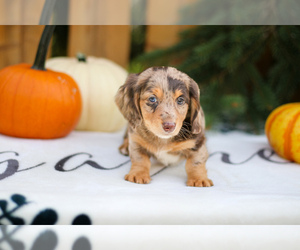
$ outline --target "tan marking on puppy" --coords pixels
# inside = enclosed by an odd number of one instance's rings
[[[144,97],[146,98],[151,96],[152,95],[156,96],[159,100],[162,100],[164,97],[163,89],[161,88],[153,88],[153,90],[152,88],[150,92],[150,90],[144,93]]]
[[[153,156],[166,165],[173,164],[183,159],[187,159],[186,168],[188,179],[187,185],[192,186],[211,186],[212,182],[207,177],[205,166],[207,155],[204,132],[205,123],[204,114],[199,102],[200,94],[198,86],[190,77],[174,68],[170,67],[152,67],[138,74],[131,74],[120,88],[116,96],[116,102],[120,110],[124,116],[129,122],[128,132],[128,139],[125,138],[123,144],[120,148],[121,152],[126,153],[126,147],[131,159],[132,165],[130,172],[125,178],[126,180],[138,183],[149,183],[150,179],[150,157]]]
[[[183,92],[180,90],[176,89],[174,94],[174,98],[175,100],[179,97],[183,95]]]

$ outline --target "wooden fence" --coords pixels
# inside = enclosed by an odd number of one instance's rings
[[[11,25],[9,26],[0,26],[0,68],[10,65],[24,62],[25,63],[33,63],[37,49],[40,37],[42,33],[44,26],[18,26]]]
[[[56,24],[83,25],[131,25],[131,17],[136,13],[131,13],[133,6],[140,1],[147,1],[145,9],[136,9],[137,12],[143,12],[144,18],[143,24],[150,25],[166,25],[179,23],[178,22],[180,18],[179,13],[182,8],[199,0],[57,0],[57,7],[55,11],[55,16],[54,23],[57,18],[58,20]],[[38,25],[40,19],[44,4],[46,0],[0,0],[0,25]],[[60,9],[62,9],[66,13],[61,13]]]
[[[23,24],[32,25],[36,25],[39,23],[39,19],[43,9],[44,1],[42,0],[0,0],[0,24],[5,25],[18,25]]]
[[[77,25],[71,25],[69,31],[67,55],[73,57],[79,52],[99,57],[104,57],[114,61],[125,68],[129,65],[131,29],[131,25],[115,25],[118,24],[130,24],[130,0],[69,0],[69,10],[68,17],[69,23]],[[0,0],[0,37],[0,68],[13,64],[24,62],[29,63],[33,62],[37,46],[44,26],[33,25],[38,23],[44,4],[44,0]],[[145,21],[150,24],[164,23],[165,13],[168,13],[168,23],[174,23],[178,18],[178,9],[183,6],[196,0],[173,0],[170,6],[170,1],[154,0],[148,0],[146,8]],[[178,41],[178,32],[190,26],[164,25],[149,25],[147,29],[145,50],[149,51],[160,48],[164,48],[172,45]],[[113,25],[86,25],[99,23],[106,24],[115,24]],[[31,24],[29,25],[10,25],[12,24]]]
[[[69,27],[68,48],[67,56],[74,57],[79,52],[98,57],[105,57],[117,63],[126,69],[129,63],[130,48],[131,26],[127,25],[87,26],[74,25]],[[22,25],[13,26],[15,25],[5,26],[0,26],[0,68],[10,65],[20,63],[33,63],[35,55],[44,26],[33,25],[33,26]],[[146,50],[150,51],[154,49],[163,48],[170,46],[178,41],[178,32],[191,26],[148,26],[146,37]]]
[[[69,41],[68,48],[68,55],[73,57],[78,53],[76,52],[81,52],[87,55],[91,55],[99,57],[104,57],[109,59],[115,62],[124,67],[127,67],[129,61],[130,45],[130,38],[131,30],[130,26],[126,25],[121,26],[119,25],[115,26],[115,25],[100,26],[96,25],[90,26],[79,26],[75,25],[70,27]]]

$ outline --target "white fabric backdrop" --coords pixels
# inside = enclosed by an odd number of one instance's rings
[[[92,224],[104,225],[123,224],[154,224],[165,225],[180,224],[184,225],[203,224],[300,224],[300,164],[289,163],[275,155],[271,155],[271,151],[265,136],[256,136],[235,132],[225,134],[207,133],[208,147],[211,156],[207,163],[208,174],[216,186],[208,188],[187,187],[184,163],[173,167],[154,166],[151,170],[152,182],[147,185],[136,184],[125,181],[124,176],[130,169],[129,158],[119,154],[117,149],[122,141],[122,132],[111,134],[90,132],[73,132],[68,137],[55,140],[29,140],[0,136],[0,200],[6,204],[5,212],[14,218],[20,218],[26,224],[31,224],[42,211],[51,210],[55,217],[50,224],[72,224],[78,215],[86,215]],[[0,214],[0,224],[11,224],[13,219],[3,214],[3,208]],[[11,197],[17,193],[28,203],[19,205]],[[69,156],[76,155],[62,162]]]

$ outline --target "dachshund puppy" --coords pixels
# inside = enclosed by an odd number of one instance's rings
[[[175,164],[182,160],[186,159],[187,185],[199,187],[209,187],[213,185],[212,181],[208,179],[205,165],[208,157],[208,153],[205,144],[205,137],[204,133],[205,125],[204,113],[200,105],[199,98],[200,92],[197,84],[190,77],[183,73],[172,67],[152,67],[138,74],[130,74],[127,79],[124,85],[121,86],[116,95],[115,101],[121,112],[129,122],[123,145],[121,145],[119,149],[122,154],[130,156],[132,164],[130,172],[124,177],[128,181],[143,184],[150,183],[150,157],[154,157],[163,164],[168,165]]]

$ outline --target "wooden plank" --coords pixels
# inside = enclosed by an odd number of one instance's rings
[[[105,23],[103,24],[114,25],[129,25],[130,23],[131,5],[131,1],[127,0],[121,0],[123,1],[117,0],[106,0],[105,17]]]
[[[163,0],[165,1],[159,0],[149,0],[151,1],[147,1],[146,24],[149,25],[173,25],[177,24],[180,20],[180,10],[190,4],[195,2],[197,0]]]
[[[11,25],[13,26],[0,26],[0,55],[1,53],[0,62],[0,68],[1,68],[18,63],[21,61],[21,51],[20,47],[21,35],[21,27],[19,26],[15,26]]]
[[[106,30],[106,37],[105,35],[106,41],[105,39],[106,47],[105,45],[106,50],[105,57],[115,62],[124,67],[127,67],[128,65],[130,49],[130,26],[125,25],[119,26],[121,25],[114,26],[108,25],[110,26],[105,26]]]
[[[5,14],[6,11],[5,6],[5,0],[0,0],[0,25],[4,25],[6,24],[6,20],[4,19],[6,19]]]
[[[11,25],[18,24],[22,23],[22,0],[0,0],[0,7],[1,11],[0,22],[1,25]]]
[[[32,25],[38,25],[43,8],[45,0],[23,0],[22,3],[22,23],[19,24]],[[14,2],[11,0],[10,0],[10,1]]]
[[[6,45],[6,34],[5,30],[6,26],[1,25],[0,28],[0,49],[2,50],[1,46],[2,47]]]
[[[79,52],[83,53],[87,55],[99,57],[104,57],[113,61],[124,67],[128,66],[130,47],[130,26],[123,25],[123,26],[112,25],[106,26],[98,25],[96,26],[70,26],[69,37],[68,56],[73,57]]]
[[[195,26],[189,25],[149,25],[147,28],[146,40],[146,44],[145,49],[148,52],[153,50],[166,48],[171,46],[175,44],[179,41],[179,33],[184,30],[187,29],[194,27]]]
[[[3,65],[2,66],[4,67],[20,63],[22,62],[21,59],[21,50],[20,46],[13,46],[7,49],[6,49],[3,55],[4,59]]]
[[[68,52],[68,56],[73,57],[79,52],[84,53],[88,55],[90,55],[92,51],[92,48],[97,44],[94,44],[94,40],[90,39],[95,35],[95,30],[96,26],[89,26],[85,25],[83,26],[79,25],[81,26],[69,26],[69,33]]]
[[[32,64],[34,61],[36,53],[42,32],[43,32],[44,26],[40,26],[34,25],[30,26],[22,25],[11,25],[9,26],[0,26],[0,51],[1,55],[0,60],[0,68],[15,64],[22,63],[27,63]],[[51,44],[47,56],[50,57],[51,51]]]
[[[96,2],[95,0],[79,0],[81,1],[75,0],[70,0],[69,7],[69,23],[72,25],[83,25],[92,24],[95,17],[94,18],[94,13],[93,9],[96,7],[94,6]]]
[[[130,7],[131,5],[130,0],[100,0],[102,1],[96,0],[70,0],[69,5],[70,10],[69,13],[69,24],[72,25],[130,25]]]
[[[42,9],[44,4],[44,0],[0,0],[0,24],[5,25],[37,25],[39,21],[40,16],[42,12]]]
[[[188,25],[171,25],[179,22],[180,18],[179,12],[182,8],[187,6],[187,5],[195,2],[195,0],[174,0],[170,1],[152,0],[147,2],[146,23],[150,25],[147,28],[146,43],[145,50],[148,52],[156,49],[160,49],[169,47],[177,43],[179,39],[179,33],[184,30],[194,26]]]
[[[44,26],[38,25],[30,25],[26,26],[22,26],[22,40],[21,44],[22,58],[22,62],[32,64],[34,61],[36,54],[38,46],[42,33],[44,29]],[[51,53],[51,44],[50,44],[48,52],[47,57],[50,57]]]

